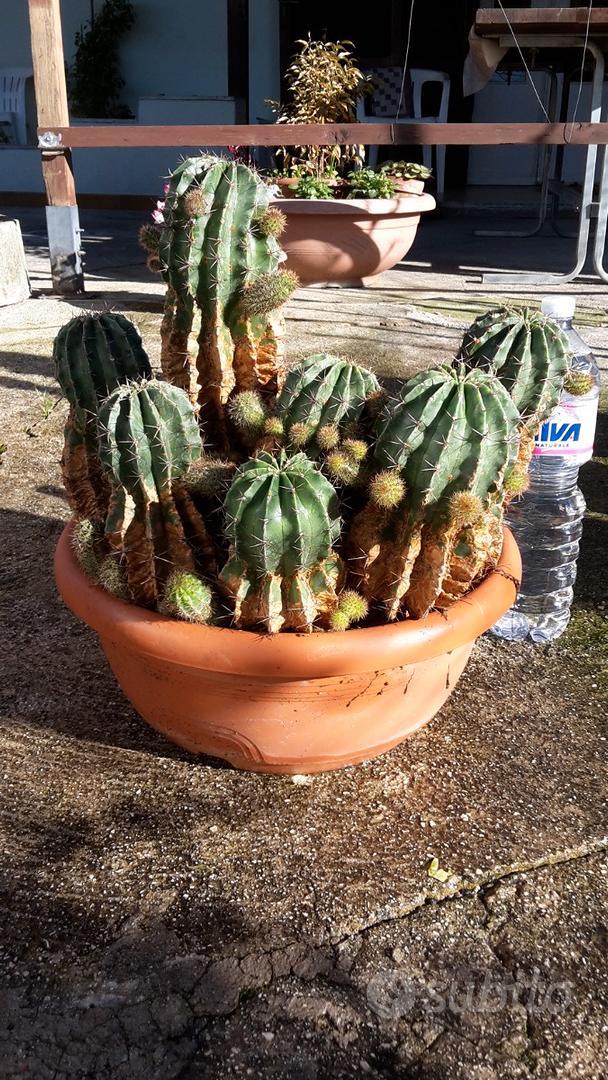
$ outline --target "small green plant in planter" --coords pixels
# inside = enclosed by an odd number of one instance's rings
[[[294,183],[290,185],[290,190],[294,197],[300,199],[330,199],[335,198],[335,191],[325,179],[319,178],[312,176],[303,176]]]
[[[428,179],[432,176],[432,170],[421,164],[401,160],[399,161],[389,161],[385,162],[380,166],[379,172],[384,175],[396,179],[404,180],[413,179],[424,181]]]
[[[395,187],[390,177],[368,168],[363,168],[357,171],[350,172],[348,176],[350,188],[347,198],[352,199],[389,199],[393,197],[395,192]]]

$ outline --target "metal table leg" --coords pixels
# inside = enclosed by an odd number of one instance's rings
[[[524,284],[547,285],[566,284],[577,278],[584,268],[587,256],[597,156],[597,145],[589,145],[587,150],[585,174],[581,202],[575,267],[567,274],[556,274],[519,272],[511,273],[483,273],[482,278],[483,283],[494,284]],[[594,41],[588,41],[586,47],[593,57],[594,65],[592,83],[592,97],[590,121],[597,122],[601,121],[602,105],[602,96],[605,66],[603,53]]]
[[[593,264],[595,272],[603,281],[608,283],[608,272],[604,267],[604,256],[608,218],[608,155],[606,151],[606,146],[602,146],[602,161],[600,178],[598,213],[593,252]]]

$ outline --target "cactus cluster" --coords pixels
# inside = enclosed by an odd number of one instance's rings
[[[245,165],[206,155],[185,160],[170,176],[158,249],[159,267],[168,286],[161,332],[162,345],[161,364],[166,379],[185,390],[196,405],[208,440],[225,451],[229,444],[224,407],[233,391],[256,390],[270,396],[279,389],[283,368],[283,321],[279,310],[295,289],[298,281],[292,272],[280,269],[282,253],[277,239],[285,221],[269,204],[269,189],[262,179]]]
[[[343,632],[366,621],[418,618],[458,601],[495,566],[501,552],[503,507],[525,490],[535,429],[562,392],[586,394],[589,378],[570,368],[566,341],[556,325],[535,313],[499,309],[476,321],[465,336],[458,360],[414,375],[390,398],[372,372],[344,358],[318,353],[283,371],[279,307],[294,286],[276,240],[285,224],[258,176],[244,165],[203,156],[183,162],[171,176],[163,226],[146,227],[140,236],[151,258],[158,260],[168,285],[162,329],[162,381],[155,378],[137,330],[122,314],[89,314],[72,320],[58,333],[54,350],[56,373],[69,404],[62,465],[76,520],[73,529],[74,552],[89,579],[117,597],[156,610],[162,616],[253,631]]]

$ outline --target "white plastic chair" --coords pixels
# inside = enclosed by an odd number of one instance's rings
[[[395,119],[399,103],[403,74],[403,69],[399,67],[372,68],[365,73],[374,78],[375,86],[371,96],[371,113],[366,112],[367,99],[363,98],[359,99],[357,110],[357,121],[371,123],[381,120],[388,120],[392,123],[404,124],[421,123],[447,123],[450,88],[450,77],[444,72],[429,69],[413,68],[408,70],[412,95],[413,115]],[[429,83],[440,83],[442,88],[439,109],[435,116],[422,116],[422,88]],[[443,194],[445,183],[445,146],[436,146],[436,189],[438,197]],[[423,162],[426,167],[432,168],[433,146],[423,146]],[[377,163],[378,146],[369,146],[369,165],[374,168]]]
[[[26,68],[16,68],[12,69],[0,69],[0,124],[9,128],[17,145],[27,145],[26,108],[26,84],[28,79],[33,77],[33,70]]]

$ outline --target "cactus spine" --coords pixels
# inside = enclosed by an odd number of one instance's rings
[[[78,516],[102,523],[107,511],[109,488],[99,462],[97,448],[97,410],[100,402],[123,382],[151,376],[151,368],[136,327],[121,314],[106,313],[78,316],[62,327],[55,339],[53,353],[56,376],[71,407],[66,424],[62,467],[63,477],[70,503]]]
[[[263,451],[238,469],[225,500],[226,531],[231,547],[228,561],[221,572],[220,581],[235,601],[235,624],[243,628],[263,627],[272,633],[287,629],[311,632],[317,619],[326,625],[338,604],[336,592],[343,577],[342,561],[332,549],[340,528],[336,494],[331,484],[303,453],[289,457],[283,450],[277,457]]]
[[[372,483],[370,502],[355,519],[347,545],[355,583],[366,598],[382,604],[390,620],[397,617],[403,604],[408,613],[419,618],[439,603],[447,606],[450,584],[457,593],[453,556],[459,552],[458,581],[469,588],[475,578],[494,563],[500,555],[502,486],[505,472],[517,457],[519,415],[507,391],[494,376],[477,369],[467,372],[463,364],[424,371],[408,382],[397,399],[387,405],[377,421],[374,461],[380,475]],[[469,535],[470,559],[464,549],[463,533]],[[390,475],[394,470],[404,487]]]
[[[206,528],[181,482],[188,469],[201,455],[200,435],[192,407],[183,390],[152,380],[118,387],[100,407],[98,424],[101,462],[111,478],[112,492],[104,532],[111,548],[124,556],[129,589],[136,603],[153,608],[162,597],[165,580],[172,568],[195,572],[194,550],[212,570],[212,549]]]
[[[283,324],[279,309],[297,285],[294,276],[278,269],[282,254],[277,239],[282,219],[268,214],[269,190],[262,180],[245,165],[206,156],[186,160],[172,173],[164,211],[165,223],[161,233],[159,256],[168,288],[161,331],[162,345],[161,361],[164,374],[172,383],[185,389],[201,410],[201,419],[212,440],[225,448],[227,441],[223,409],[232,391],[260,390],[266,394],[276,393],[282,376]]]
[[[517,310],[503,307],[489,311],[474,321],[463,337],[460,354],[467,365],[494,372],[510,394],[520,414],[522,423],[534,432],[547,417],[558,403],[570,361],[571,353],[567,337],[556,323],[535,310],[528,308]]]

